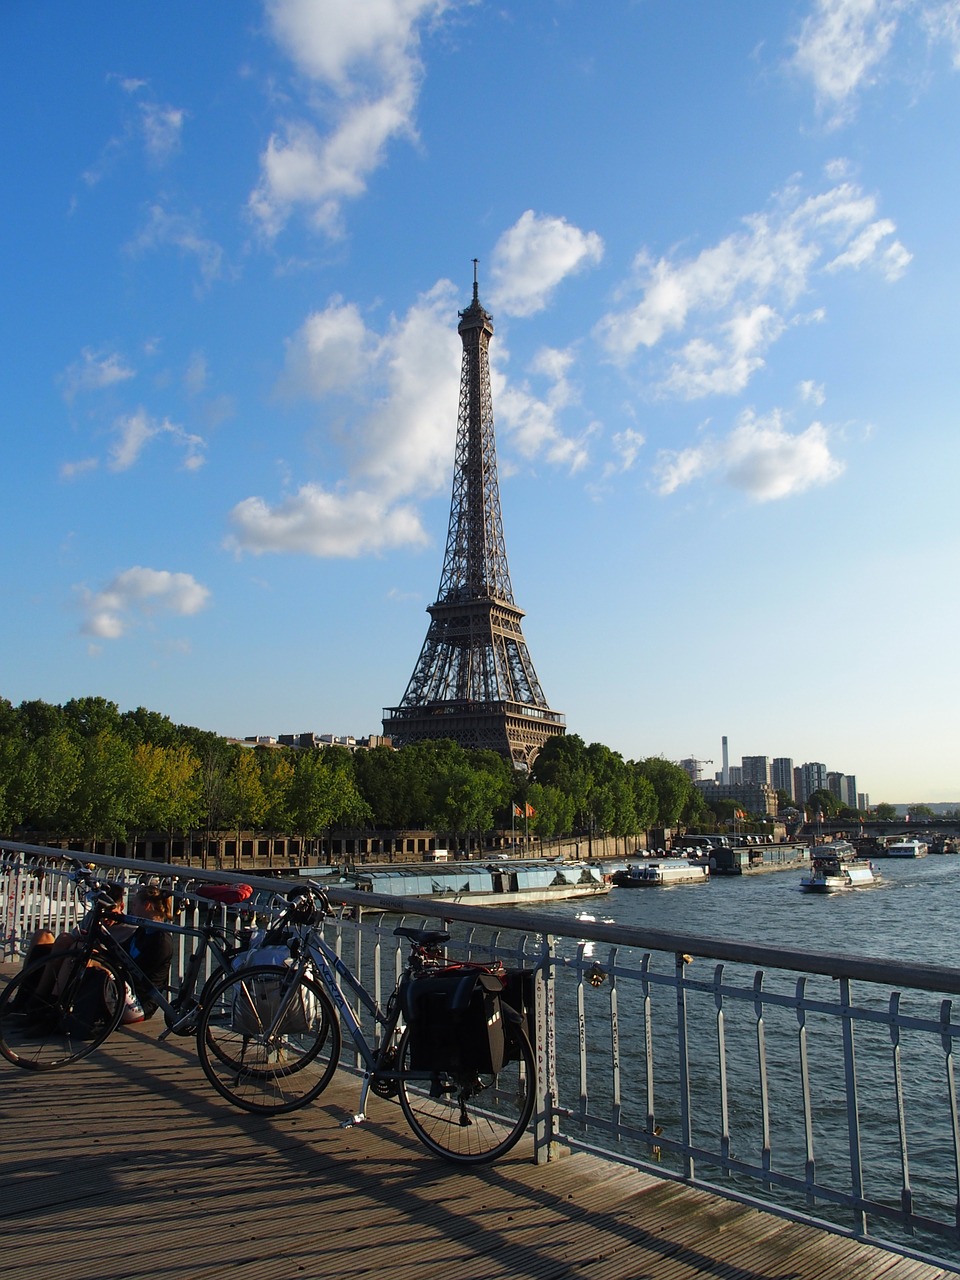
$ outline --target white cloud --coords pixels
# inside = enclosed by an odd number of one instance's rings
[[[347,391],[362,384],[362,380],[375,366],[379,341],[366,327],[358,307],[354,304],[344,304],[340,298],[333,298],[324,311],[311,314],[287,345],[285,368],[280,384],[281,391],[294,395],[306,395],[318,399],[330,393]]]
[[[204,285],[208,286],[215,280],[227,277],[231,274],[225,263],[222,247],[216,242],[203,236],[194,219],[167,211],[161,204],[154,204],[149,208],[145,223],[125,248],[129,253],[152,251],[165,246],[173,246],[186,256],[196,259]]]
[[[954,70],[960,70],[960,0],[941,0],[941,3],[934,3],[924,6],[921,11],[921,21],[930,39],[934,42],[943,41],[949,45]]]
[[[191,575],[135,566],[120,573],[97,593],[80,587],[83,615],[82,633],[102,639],[118,639],[139,620],[164,612],[182,616],[190,616],[205,608],[211,592]]]
[[[499,239],[492,253],[492,305],[510,315],[529,316],[545,308],[558,285],[569,275],[601,261],[603,254],[603,241],[597,233],[582,231],[562,218],[536,214],[528,209]]]
[[[98,468],[99,460],[94,456],[75,461],[63,463],[59,470],[60,479],[71,480]]]
[[[118,417],[114,424],[115,438],[108,451],[107,467],[115,473],[129,470],[139,459],[146,446],[153,440],[162,437],[168,438],[184,450],[183,468],[187,470],[198,470],[204,463],[205,442],[202,437],[190,433],[167,419],[155,420],[141,406],[134,413]]]
[[[421,546],[425,537],[418,512],[420,502],[448,489],[451,477],[459,400],[462,345],[452,322],[457,312],[457,293],[450,281],[440,281],[401,317],[392,317],[381,334],[368,327],[358,307],[334,297],[324,310],[310,314],[287,344],[285,368],[277,386],[281,395],[305,397],[323,406],[325,442],[342,457],[345,474],[333,483],[310,482],[293,488],[274,505],[258,494],[239,502],[231,513],[227,545],[239,552],[304,552],[320,556],[352,556],[404,545]],[[501,435],[527,458],[538,457],[575,469],[587,458],[583,442],[566,439],[558,427],[558,414],[576,396],[567,376],[573,353],[544,349],[534,363],[531,376],[547,380],[546,392],[540,397],[526,384],[514,389],[496,367],[490,372]]]
[[[142,126],[145,146],[149,157],[156,165],[165,163],[180,149],[182,130],[187,114],[184,110],[167,105],[154,102],[140,103]]]
[[[208,376],[208,366],[206,356],[200,351],[194,351],[190,358],[184,376],[184,383],[187,393],[192,397],[199,395],[205,390]]]
[[[819,105],[837,110],[836,121],[841,120],[856,92],[874,81],[876,70],[889,53],[904,6],[904,0],[816,0],[813,12],[805,19],[797,42],[795,64],[800,71],[812,79]]]
[[[811,380],[805,380],[800,383],[798,388],[800,396],[802,400],[813,404],[818,407],[823,405],[826,398],[824,386]]]
[[[381,494],[357,490],[342,493],[326,490],[316,484],[308,484],[272,508],[258,496],[249,498],[234,506],[229,518],[233,530],[230,542],[236,549],[259,554],[266,552],[299,552],[321,557],[354,557],[396,547],[425,545],[427,538],[414,507],[401,503],[389,506]]]
[[[491,371],[492,389],[499,421],[505,430],[505,436],[523,457],[531,461],[541,456],[548,462],[576,472],[586,465],[589,457],[585,438],[572,438],[565,435],[559,425],[561,411],[577,401],[577,392],[567,375],[574,362],[574,352],[569,349],[542,348],[531,363],[530,375],[546,380],[546,389],[540,394],[535,394],[528,380],[510,383],[496,364]]]
[[[751,410],[744,410],[731,433],[725,438],[712,438],[678,452],[662,451],[657,461],[658,491],[665,496],[696,479],[716,472],[726,484],[741,491],[757,502],[777,500],[835,480],[844,472],[844,465],[831,454],[827,430],[821,423],[815,422],[802,432],[791,434],[785,427],[779,410],[760,418]]]
[[[59,380],[63,387],[64,398],[71,402],[78,393],[103,389],[134,377],[136,372],[126,364],[120,354],[113,351],[84,348],[79,359],[67,367]]]
[[[275,38],[314,89],[317,120],[289,119],[271,137],[261,160],[261,178],[248,203],[266,234],[276,236],[295,207],[305,207],[315,225],[331,234],[337,231],[343,202],[364,192],[368,177],[382,162],[388,142],[399,136],[415,137],[414,118],[422,69],[417,50],[419,26],[442,15],[451,0],[381,0],[361,5],[344,4],[341,0],[267,0],[267,11]],[[318,121],[331,122],[321,133]]]
[[[852,118],[860,94],[878,82],[884,65],[893,59],[895,45],[910,24],[915,22],[931,44],[944,43],[948,45],[955,70],[960,70],[960,3],[956,0],[816,0],[812,11],[804,20],[797,41],[793,62],[798,71],[812,81],[819,109],[829,113],[827,122],[833,128]]]
[[[635,258],[633,290],[641,293],[638,303],[603,317],[594,332],[612,359],[625,365],[643,348],[662,346],[664,353],[657,379],[657,389],[689,398],[741,392],[755,372],[764,365],[766,352],[793,323],[822,317],[818,310],[802,315],[797,309],[800,299],[814,287],[818,271],[835,274],[842,269],[874,268],[888,281],[896,280],[910,260],[910,254],[894,237],[895,225],[891,219],[877,217],[876,201],[852,181],[842,181],[822,193],[805,195],[795,183],[776,195],[768,210],[743,218],[743,229],[694,255],[654,258],[644,249]]]

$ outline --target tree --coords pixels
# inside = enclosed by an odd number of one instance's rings
[[[258,750],[256,754],[260,757],[260,771],[266,799],[266,808],[263,821],[266,828],[276,833],[293,830],[292,821],[293,810],[291,793],[295,774],[295,767],[287,752],[273,749]]]
[[[589,814],[589,798],[592,779],[591,765],[583,739],[576,734],[550,737],[538,755],[531,770],[531,779],[545,786],[552,786],[567,795],[573,803],[575,820],[581,827],[585,827]]]
[[[131,824],[138,831],[185,832],[200,825],[203,813],[202,774],[200,761],[189,746],[165,747],[142,742],[134,748],[132,757],[133,793]]]
[[[841,800],[830,791],[825,789],[820,789],[810,794],[805,803],[807,809],[812,812],[818,812],[827,817],[833,817],[837,815],[841,806]]]
[[[928,821],[933,819],[937,816],[934,811],[929,805],[922,803],[908,805],[908,814],[911,821]]]
[[[896,806],[888,803],[879,803],[875,809],[875,815],[878,820],[883,821],[894,821],[897,816]]]
[[[657,796],[657,824],[665,827],[677,825],[689,800],[693,785],[688,774],[683,769],[661,757],[650,757],[639,762],[637,768],[650,781]]]
[[[227,781],[226,794],[226,804],[232,826],[236,828],[239,836],[241,830],[253,830],[259,827],[267,810],[267,798],[261,779],[259,762],[254,752],[243,748],[238,753]]]
[[[128,744],[108,729],[103,729],[84,742],[82,764],[78,786],[73,794],[71,824],[77,832],[99,840],[124,840],[131,822],[133,806],[133,772],[132,751]]]

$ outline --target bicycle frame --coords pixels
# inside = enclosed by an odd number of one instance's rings
[[[111,936],[110,931],[101,921],[97,926],[88,958],[95,961],[98,954],[104,954],[113,960],[125,975],[133,978],[132,983],[163,1011],[166,1025],[158,1039],[164,1040],[171,1034],[190,1034],[194,1009],[183,1010],[183,1005],[195,992],[204,956],[211,950],[216,957],[218,973],[214,977],[229,971],[228,959],[233,953],[229,950],[221,929],[211,921],[194,926],[182,925],[164,921],[151,921],[149,927],[180,936],[193,937],[199,940],[200,946],[191,958],[175,999],[169,999],[166,992],[154,985],[129,953]],[[144,925],[142,918],[125,915],[117,918],[119,923]]]

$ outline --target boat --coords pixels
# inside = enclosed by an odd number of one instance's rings
[[[526,860],[499,859],[491,864],[475,861],[435,864],[368,864],[357,868],[347,878],[357,890],[374,894],[421,898],[457,904],[493,905],[514,905],[540,904],[569,899],[600,896],[610,892],[611,884],[598,867],[584,863],[538,859]]]
[[[837,842],[816,849],[813,854],[810,874],[801,879],[800,889],[805,892],[828,893],[866,887],[876,884],[881,877],[872,863],[856,861],[856,849],[847,842]]]
[[[915,838],[909,839],[898,839],[887,845],[881,855],[890,858],[919,858],[927,856],[929,851],[927,844],[923,841]]]
[[[704,863],[690,861],[684,858],[652,859],[642,864],[631,864],[626,869],[614,873],[612,877],[613,886],[620,888],[651,887],[691,883],[703,883],[709,880],[709,866]]]

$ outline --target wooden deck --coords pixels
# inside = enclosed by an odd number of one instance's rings
[[[143,1277],[235,1278],[239,1280],[380,1276],[395,1280],[522,1280],[693,1280],[931,1280],[959,1274],[903,1258],[588,1156],[575,1155],[538,1168],[520,1150],[489,1169],[459,1171],[431,1157],[407,1131],[397,1105],[373,1098],[368,1125],[344,1132],[338,1122],[356,1106],[356,1081],[337,1081],[313,1108],[271,1120],[241,1113],[218,1099],[201,1074],[191,1040],[156,1044],[157,1027],[122,1029],[87,1061],[49,1075],[25,1072],[0,1061],[0,1218],[3,1226],[0,1277],[69,1275],[74,1280],[130,1280]]]

